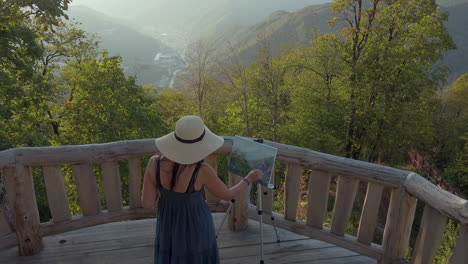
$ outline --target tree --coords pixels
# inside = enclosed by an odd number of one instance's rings
[[[397,153],[398,149],[418,141],[418,135],[407,128],[425,129],[423,120],[427,120],[424,106],[444,77],[439,68],[434,70],[433,65],[442,58],[442,52],[455,46],[442,22],[447,19],[447,15],[439,12],[439,8],[434,0],[409,1],[405,0],[391,2],[378,0],[363,1],[359,0],[339,0],[333,2],[332,9],[341,16],[332,22],[344,22],[346,26],[342,31],[346,66],[349,72],[346,92],[348,96],[347,111],[347,141],[344,148],[347,157],[358,159],[365,155],[370,162],[383,157],[388,153]]]
[[[79,64],[77,62],[68,64],[63,71],[63,80],[69,91],[73,90],[73,100],[66,102],[63,114],[63,129],[59,139],[61,144],[81,144],[105,142],[146,137],[155,137],[165,132],[165,128],[160,118],[157,110],[153,106],[153,99],[144,93],[142,87],[137,85],[134,78],[125,76],[121,64],[121,57],[110,57],[104,51],[99,58],[84,61]]]
[[[345,133],[343,124],[345,113],[342,106],[346,101],[342,88],[342,80],[346,75],[343,64],[343,56],[340,42],[335,34],[329,34],[313,40],[310,46],[301,46],[288,53],[284,58],[291,67],[285,78],[285,82],[292,92],[291,113],[291,119],[288,123],[288,131],[287,141],[292,144],[302,146],[329,153],[341,154],[339,146],[344,144]]]
[[[231,57],[232,61],[229,63],[218,62],[219,69],[221,78],[226,82],[226,86],[228,91],[232,98],[240,108],[242,112],[242,122],[238,122],[245,126],[244,132],[239,133],[249,137],[253,137],[253,130],[251,124],[251,110],[250,112],[251,104],[252,90],[249,84],[248,79],[248,73],[247,68],[241,61],[239,57],[239,52],[229,43],[231,51]]]
[[[36,71],[48,85],[48,90],[43,92],[44,100],[48,102],[45,110],[55,136],[59,136],[63,106],[69,103],[73,100],[74,92],[74,88],[67,90],[69,87],[62,85],[61,74],[63,66],[69,63],[79,66],[84,61],[96,58],[98,51],[98,42],[95,35],[91,35],[83,30],[78,28],[78,23],[72,24],[61,23],[56,26],[55,32],[41,32],[40,45],[44,51],[39,61],[36,65]]]
[[[0,140],[0,149],[16,146],[45,144],[46,140],[45,132],[47,128],[41,122],[44,118],[41,111],[44,107],[43,92],[47,90],[47,86],[35,70],[35,65],[44,52],[38,41],[41,32],[51,31],[58,25],[62,17],[67,17],[64,13],[71,1],[65,0],[37,1],[26,0],[22,1],[5,0],[0,2],[0,124],[0,129],[3,133]]]
[[[181,76],[185,86],[190,93],[194,95],[197,103],[198,113],[203,118],[206,104],[205,103],[206,96],[215,85],[216,81],[213,75],[214,74],[215,60],[215,53],[216,51],[212,43],[200,39],[190,46],[187,55],[187,60],[188,66],[185,71]]]
[[[258,60],[251,65],[250,68],[251,73],[249,79],[250,85],[253,89],[253,93],[258,104],[261,108],[266,110],[267,114],[263,117],[266,119],[261,121],[263,130],[271,135],[265,137],[276,141],[280,141],[280,134],[281,126],[286,119],[286,114],[290,101],[290,93],[284,85],[284,77],[288,69],[288,65],[279,57],[275,57],[272,50],[268,39],[260,35],[259,38],[260,44]]]

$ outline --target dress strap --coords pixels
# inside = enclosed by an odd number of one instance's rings
[[[201,166],[204,161],[202,160],[198,162],[195,169],[193,173],[189,184],[187,188],[186,193],[190,193],[194,191],[195,190],[194,185],[195,182],[198,176]]]
[[[156,178],[157,182],[156,185],[158,188],[162,186],[161,184],[160,171],[160,166],[161,156],[159,156],[156,161],[155,166]]]

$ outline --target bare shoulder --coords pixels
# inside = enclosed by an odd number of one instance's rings
[[[153,162],[161,156],[157,154],[156,154],[152,156],[151,156],[149,160],[149,161]]]
[[[210,178],[217,175],[217,173],[215,169],[209,164],[205,162],[203,162],[201,167],[200,169],[201,174],[205,176],[206,174],[206,178]]]

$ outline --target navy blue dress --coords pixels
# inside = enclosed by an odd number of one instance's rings
[[[158,207],[158,211],[155,247],[154,256],[154,263],[161,264],[215,264],[219,263],[219,256],[215,233],[214,224],[210,210],[202,195],[203,188],[197,191],[193,187],[203,160],[198,163],[185,193],[177,192],[164,188],[160,183],[160,159],[158,157],[156,167],[157,187],[160,193]]]

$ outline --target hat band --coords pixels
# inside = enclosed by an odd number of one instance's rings
[[[189,144],[195,143],[200,141],[204,138],[205,134],[205,130],[204,130],[201,136],[195,139],[189,140],[183,139],[177,136],[177,135],[174,131],[174,135],[177,141],[178,140],[180,142],[184,143]]]

